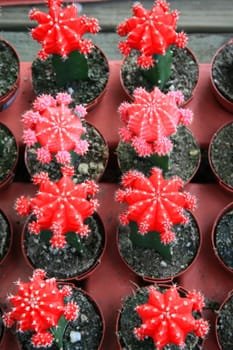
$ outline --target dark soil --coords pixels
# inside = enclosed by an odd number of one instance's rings
[[[170,166],[168,171],[163,175],[167,178],[170,178],[172,176],[179,176],[183,181],[188,182],[195,173],[199,165],[201,155],[200,148],[191,131],[185,127],[180,126],[175,134],[170,137],[173,143],[173,149],[169,156],[170,158]],[[153,164],[153,158],[149,157],[139,157],[133,147],[128,143],[120,142],[117,148],[117,153],[120,167],[123,173],[131,169],[135,169],[143,172],[147,176],[149,176],[152,167],[156,165]]]
[[[68,242],[63,249],[54,249],[49,242],[49,238],[52,234],[47,230],[47,239],[44,239],[40,233],[39,235],[31,234],[26,228],[23,244],[24,251],[32,265],[36,268],[40,268],[45,270],[48,277],[54,277],[61,280],[66,279],[79,278],[79,276],[92,269],[97,265],[104,248],[105,242],[105,237],[104,228],[97,213],[86,219],[85,223],[89,225],[91,231],[89,235],[81,239],[82,248],[82,252]]]
[[[212,67],[212,77],[216,87],[225,98],[232,102],[233,102],[233,78],[232,80],[233,72],[233,43],[228,43],[218,52],[213,62]]]
[[[0,123],[0,183],[4,181],[11,174],[17,160],[18,151],[17,146],[16,140],[14,136],[11,132],[5,125]]]
[[[9,249],[11,240],[11,232],[10,225],[8,221],[2,211],[0,209],[0,263],[5,256]]]
[[[73,177],[73,181],[76,183],[80,183],[88,179],[97,180],[103,175],[108,159],[108,147],[105,141],[102,136],[96,128],[88,123],[82,123],[86,128],[86,132],[85,137],[89,143],[89,147],[87,152],[85,155],[81,156],[75,153],[76,152],[71,152],[72,156],[72,162],[71,162],[75,169],[75,174]],[[42,164],[37,160],[36,153],[36,146],[32,147],[26,147],[26,162],[29,172],[31,176],[38,172],[43,171],[48,172],[49,176],[52,180],[57,180],[62,177],[61,164],[58,163],[54,157],[51,163],[46,164]]]
[[[77,289],[73,289],[72,296],[66,298],[66,302],[73,300],[77,303],[80,309],[78,318],[75,321],[69,322],[64,334],[64,350],[97,350],[99,346],[102,337],[103,331],[103,324],[101,315],[95,304],[91,298],[87,294],[81,290]],[[28,331],[23,333],[17,333],[19,339],[22,346],[22,350],[47,350],[49,347],[38,347],[36,348],[31,345],[30,340],[32,333]],[[70,340],[70,336],[71,332],[74,332],[78,335],[80,335],[80,340],[72,343]],[[58,347],[54,344],[48,349],[53,350],[58,350]]]
[[[0,38],[0,97],[4,96],[6,94],[11,90],[17,79],[19,74],[19,62],[17,57],[15,53],[9,45],[4,41],[3,42]]]
[[[233,123],[229,123],[216,133],[210,145],[210,155],[211,163],[213,167],[221,181],[232,189],[233,189]]]
[[[151,350],[155,350],[154,342],[153,342],[152,338],[148,337],[143,341],[139,341],[134,335],[133,331],[135,327],[139,327],[141,324],[141,320],[138,314],[136,313],[135,308],[137,305],[146,303],[148,299],[148,290],[147,286],[142,288],[138,288],[134,294],[125,298],[121,312],[119,321],[117,334],[122,346],[122,349],[127,350],[144,350],[142,349]],[[189,350],[193,349],[198,350],[202,349],[201,344],[201,339],[196,337],[194,333],[189,333],[186,338],[186,345],[182,350]],[[163,350],[177,350],[181,348],[171,344],[164,347]]]
[[[231,295],[228,300],[224,303],[224,305],[218,313],[217,324],[217,331],[218,339],[221,345],[222,350],[228,350],[233,349],[233,295]]]
[[[215,229],[215,233],[214,240],[216,252],[220,258],[227,267],[233,271],[233,210],[230,210],[224,214],[220,219],[217,224]]]
[[[88,64],[89,70],[88,75],[89,79],[87,80],[74,81],[61,88],[57,86],[56,87],[55,74],[52,67],[51,57],[46,60],[42,61],[39,59],[34,60],[32,64],[32,78],[33,88],[36,95],[45,94],[50,94],[55,97],[58,92],[65,91],[71,93],[74,105],[79,104],[86,105],[96,99],[102,92],[106,86],[109,76],[109,69],[107,59],[103,55],[101,51],[95,46],[90,54],[88,54]]]
[[[197,253],[200,245],[200,241],[199,230],[195,219],[191,213],[187,212],[186,213],[189,218],[189,223],[186,225],[181,224],[172,226],[176,236],[175,240],[171,245],[171,252],[172,256],[171,260],[166,259],[159,253],[153,249],[133,246],[130,237],[130,233],[129,226],[119,226],[118,239],[118,246],[121,255],[128,265],[140,276],[152,279],[169,279],[182,272],[191,264]]]
[[[174,46],[172,49],[173,54],[171,72],[172,70],[171,77],[162,90],[164,93],[175,90],[179,90],[183,93],[185,101],[189,100],[192,97],[193,91],[197,83],[199,75],[199,67],[197,62],[189,52],[187,49],[181,49]],[[121,70],[121,74],[124,85],[129,94],[132,95],[134,89],[138,87],[142,87],[149,92],[153,90],[155,86],[144,77],[141,70],[136,64],[138,52],[133,50],[131,53],[123,62]]]

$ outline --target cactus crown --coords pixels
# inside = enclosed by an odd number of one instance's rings
[[[98,192],[98,186],[93,180],[87,180],[82,183],[76,184],[72,181],[73,169],[72,167],[65,167],[62,169],[63,177],[56,182],[49,179],[48,174],[43,172],[33,176],[33,182],[39,186],[39,189],[37,193],[34,197],[30,198],[23,196],[19,197],[16,201],[16,211],[21,215],[29,215],[30,213],[34,215],[36,219],[31,221],[28,226],[31,233],[35,234],[39,234],[41,230],[52,230],[52,237],[50,241],[51,245],[56,248],[60,248],[64,247],[66,243],[65,236],[67,232],[73,232],[82,237],[89,235],[89,229],[88,225],[84,224],[84,220],[90,216],[93,215],[98,205],[97,199],[91,198]]]
[[[55,54],[66,58],[73,51],[77,50],[82,54],[87,54],[91,52],[93,45],[91,40],[82,38],[84,34],[88,32],[94,34],[98,32],[100,28],[97,19],[93,18],[89,18],[85,15],[78,17],[78,8],[73,4],[62,8],[62,0],[48,0],[47,5],[50,12],[47,13],[34,9],[29,12],[29,19],[38,21],[38,26],[32,29],[31,32],[32,38],[38,41],[42,46],[42,48],[37,55],[43,60],[47,58],[51,54]]]
[[[121,203],[125,202],[129,205],[126,211],[120,214],[119,219],[122,225],[126,225],[132,222],[136,222],[138,227],[138,232],[142,235],[146,235],[148,232],[153,231],[160,233],[160,239],[162,243],[167,244],[175,239],[175,234],[171,229],[173,225],[181,223],[187,223],[188,219],[184,214],[184,209],[190,210],[194,209],[196,202],[196,198],[187,192],[180,192],[184,182],[179,178],[175,177],[168,179],[163,179],[162,170],[158,168],[151,168],[151,176],[147,178],[145,175],[140,172],[132,169],[123,175],[121,183],[123,188],[116,191],[116,200]]]
[[[147,10],[139,3],[134,4],[132,8],[133,12],[133,16],[122,23],[118,25],[117,32],[119,36],[127,36],[127,40],[119,42],[119,48],[123,55],[129,55],[132,49],[136,49],[140,54],[138,57],[138,65],[144,68],[148,68],[154,66],[153,55],[155,54],[164,55],[169,47],[169,46],[173,44],[179,47],[185,47],[187,40],[186,34],[182,32],[178,33],[176,32],[177,22],[179,16],[177,10],[169,11],[169,4],[163,0],[156,0],[151,10]]]
[[[120,118],[124,125],[120,129],[120,136],[122,140],[131,144],[140,157],[149,156],[155,153],[161,156],[165,155],[170,152],[172,148],[172,144],[168,137],[175,133],[179,124],[188,125],[192,120],[192,110],[181,108],[177,105],[183,103],[183,94],[179,91],[168,92],[167,94],[161,92],[159,88],[155,87],[153,91],[149,92],[142,88],[137,88],[134,90],[132,103],[124,102],[119,107]]]
[[[88,142],[82,138],[85,133],[85,129],[82,125],[82,118],[84,118],[86,114],[86,110],[84,106],[78,105],[73,109],[68,108],[72,100],[70,95],[66,93],[58,93],[55,98],[48,94],[41,95],[35,99],[32,109],[23,114],[22,118],[23,126],[23,139],[25,144],[29,146],[38,145],[37,150],[37,158],[42,163],[49,163],[54,155],[59,163],[66,164],[71,161],[70,151],[73,151],[80,155],[85,154],[88,148]]]
[[[195,311],[201,312],[204,306],[204,297],[197,291],[188,292],[186,296],[180,296],[178,289],[174,284],[163,292],[161,292],[154,286],[149,288],[149,295],[147,303],[139,305],[135,309],[142,321],[142,325],[134,330],[135,335],[139,340],[143,340],[147,335],[153,339],[156,349],[161,350],[168,344],[174,344],[182,348],[185,346],[185,339],[188,333],[194,332],[197,337],[203,337],[207,334],[209,327],[208,322],[201,318],[195,318],[192,313]]]
[[[55,278],[45,279],[45,271],[38,269],[34,271],[34,272],[32,277],[29,282],[18,282],[18,293],[14,295],[9,295],[9,300],[12,305],[12,310],[2,316],[6,327],[11,327],[15,322],[17,325],[17,330],[21,332],[30,331],[34,331],[31,340],[33,346],[38,347],[42,346],[47,347],[51,346],[53,342],[57,340],[64,332],[64,330],[59,323],[62,317],[66,320],[69,321],[75,320],[78,316],[79,308],[77,304],[73,301],[65,303],[65,297],[70,296],[71,294],[71,287],[65,284],[62,288],[58,288]]]

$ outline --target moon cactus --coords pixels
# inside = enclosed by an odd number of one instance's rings
[[[124,174],[121,183],[124,189],[118,189],[115,195],[116,201],[128,204],[128,208],[124,212],[120,214],[119,219],[122,225],[127,225],[131,222],[135,222],[137,225],[137,230],[139,234],[146,237],[147,234],[152,231],[155,235],[159,234],[161,242],[164,244],[168,244],[175,239],[175,235],[172,229],[173,225],[181,223],[187,223],[188,219],[183,210],[194,210],[196,203],[196,198],[187,192],[182,192],[183,181],[177,177],[173,177],[169,179],[163,179],[162,170],[158,168],[151,168],[151,174],[148,178],[140,172],[135,170],[131,170]]]
[[[177,33],[176,31],[179,15],[177,10],[169,11],[169,4],[163,0],[158,0],[154,2],[152,9],[148,10],[145,9],[140,2],[135,3],[132,8],[133,16],[125,20],[125,22],[119,24],[117,28],[117,32],[119,36],[127,36],[126,41],[119,41],[119,48],[122,54],[128,56],[132,50],[136,50],[139,54],[137,60],[137,64],[144,69],[150,69],[150,74],[147,74],[147,77],[154,81],[155,84],[161,88],[165,84],[169,77],[171,72],[171,64],[172,58],[170,49],[171,45],[176,45],[177,47],[184,48],[187,42],[187,35],[183,32]]]
[[[138,155],[142,157],[150,156],[155,153],[161,156],[168,154],[172,149],[172,143],[169,137],[177,131],[177,127],[182,124],[187,125],[191,123],[193,114],[191,110],[178,107],[184,100],[183,94],[179,91],[168,92],[167,94],[161,92],[159,88],[155,87],[153,91],[149,92],[142,88],[138,88],[134,90],[132,103],[124,102],[120,105],[119,110],[120,117],[123,125],[120,129],[120,137],[125,142],[131,143]]]
[[[28,226],[31,233],[34,234],[39,234],[43,230],[52,230],[52,237],[50,241],[53,248],[61,248],[65,246],[66,242],[65,235],[69,232],[73,232],[80,237],[89,235],[89,227],[83,221],[94,213],[98,205],[97,199],[91,198],[98,192],[98,186],[93,180],[86,180],[84,183],[74,184],[71,178],[73,171],[73,167],[63,167],[63,177],[56,182],[49,179],[47,172],[36,174],[33,178],[34,184],[39,185],[39,189],[37,193],[34,197],[30,198],[23,196],[19,197],[16,201],[16,211],[21,215],[26,215],[33,214],[36,219],[31,221]]]
[[[209,327],[208,322],[201,317],[195,318],[193,312],[201,312],[204,306],[204,299],[200,292],[193,291],[186,294],[188,295],[180,295],[178,288],[174,285],[161,292],[159,289],[153,286],[149,288],[149,292],[148,301],[144,304],[137,306],[135,310],[141,319],[142,323],[140,326],[134,329],[135,336],[140,340],[142,340],[146,337],[150,337],[153,339],[156,349],[161,350],[168,344],[173,344],[181,348],[185,347],[185,339],[188,333],[193,332],[198,337],[203,337],[207,334]]]
[[[23,127],[23,137],[24,143],[28,146],[36,146],[37,158],[42,163],[49,163],[55,156],[57,161],[62,164],[68,164],[71,160],[71,156],[70,152],[73,151],[79,155],[82,155],[86,153],[88,148],[88,142],[83,137],[85,133],[85,129],[82,125],[82,118],[84,118],[87,112],[84,106],[78,104],[73,110],[69,106],[72,100],[71,95],[64,93],[58,93],[55,98],[50,95],[45,94],[37,97],[34,102],[32,109],[24,113],[22,117]]]
[[[78,317],[79,307],[74,301],[66,302],[64,298],[71,295],[71,287],[65,284],[62,288],[58,288],[55,278],[46,279],[44,270],[37,269],[34,272],[29,282],[17,282],[18,290],[17,294],[9,296],[9,300],[12,305],[12,310],[4,314],[3,319],[4,322],[7,327],[12,327],[15,322],[17,325],[17,330],[20,332],[31,331],[33,332],[31,340],[34,347],[50,347],[54,341],[58,342],[62,342],[62,338],[67,322],[74,320]],[[62,344],[60,344],[58,349],[62,349]],[[63,317],[64,319],[62,323],[59,322]]]
[[[57,76],[57,82],[61,85],[65,84],[68,81],[84,79],[87,79],[88,75],[88,67],[85,55],[89,54],[92,50],[93,44],[90,39],[84,39],[83,36],[86,33],[96,34],[100,29],[99,24],[97,19],[84,16],[78,16],[78,7],[72,4],[62,8],[62,0],[50,0],[46,1],[49,11],[47,13],[34,9],[30,11],[29,18],[38,22],[37,27],[33,28],[31,31],[32,38],[36,40],[42,45],[42,49],[38,53],[39,58],[43,60],[47,59],[49,55],[52,55],[53,61],[53,67]]]

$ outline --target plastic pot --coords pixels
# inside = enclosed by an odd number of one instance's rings
[[[54,277],[60,281],[80,281],[86,279],[99,267],[106,248],[107,241],[104,224],[98,213],[95,213],[92,218],[96,224],[96,231],[98,228],[98,232],[94,232],[93,234],[92,242],[87,242],[84,248],[84,253],[80,253],[72,247],[71,242],[68,248],[52,249],[51,253],[51,246],[49,239],[45,239],[45,235],[49,234],[48,229],[44,234],[44,238],[42,238],[37,235],[31,234],[28,230],[28,225],[30,218],[26,221],[22,231],[21,240],[21,247],[24,259],[28,266],[32,269],[41,268],[46,271],[48,277]],[[91,253],[87,251],[89,250],[88,243],[90,246],[91,252],[95,252],[95,257],[91,256]],[[98,246],[93,240],[98,239]],[[88,258],[83,257],[86,251]],[[45,267],[43,261],[47,262]],[[30,243],[30,250],[27,247]],[[91,230],[93,228],[89,225]]]
[[[84,104],[88,112],[92,110],[99,104],[103,97],[107,89],[108,82],[110,73],[110,69],[108,60],[106,56],[102,50],[98,46],[94,45],[94,49],[93,52],[98,52],[99,56],[99,62],[94,62],[88,63],[90,70],[92,67],[96,67],[89,74],[94,76],[97,70],[97,63],[101,70],[98,76],[94,79],[90,80],[80,80],[79,84],[75,84],[69,83],[69,88],[58,87],[54,77],[54,73],[51,60],[42,61],[39,59],[34,60],[32,64],[32,83],[34,92],[36,96],[46,93],[53,95],[57,94],[57,92],[68,92],[72,91],[72,98],[75,104]],[[99,90],[100,90],[95,97],[91,99],[90,95],[90,91],[93,90],[93,85],[102,78],[106,76],[106,79]],[[92,53],[90,53],[87,59],[92,57]],[[81,100],[81,92],[83,92],[83,97]]]
[[[210,166],[218,182],[224,189],[233,193],[233,181],[232,177],[233,169],[232,157],[233,149],[233,122],[228,122],[224,124],[215,132],[210,141],[208,151],[208,158]]]
[[[233,330],[233,324],[232,320],[233,310],[233,290],[231,290],[226,297],[220,306],[217,313],[217,316],[215,324],[215,331],[217,342],[219,349],[224,350],[228,350],[232,349],[233,345],[233,336],[232,338]]]
[[[189,103],[193,97],[194,94],[199,80],[200,75],[199,70],[199,64],[197,59],[195,55],[190,48],[187,47],[183,49],[177,49],[180,50],[184,50],[187,54],[186,56],[190,58],[186,61],[188,66],[184,70],[182,75],[184,74],[183,78],[186,82],[185,83],[186,86],[188,78],[187,75],[189,73],[190,67],[190,62],[192,62],[195,67],[197,71],[197,75],[196,80],[191,84],[193,85],[192,90],[189,96],[185,97],[185,88],[187,87],[183,87],[181,82],[179,80],[180,75],[181,77],[180,64],[179,62],[177,62],[177,65],[179,65],[179,77],[178,75],[176,76],[177,82],[172,82],[173,86],[172,87],[173,90],[179,90],[184,93],[184,97],[185,101],[184,100],[183,106]],[[128,87],[127,89],[127,84],[124,77],[123,68],[128,58],[129,57],[125,57],[122,62],[121,68],[120,71],[120,81],[123,89],[128,99],[128,100],[132,101],[133,100],[132,93],[134,91],[130,91]],[[150,88],[146,86],[143,85],[148,83],[144,82],[143,84],[141,80],[136,86],[136,83],[133,89],[133,90],[138,87],[142,87],[149,91],[151,90],[155,87],[151,84]],[[135,74],[135,76],[142,76],[142,72],[141,74],[139,67],[137,70],[137,66],[135,62],[134,61],[135,68],[133,74]],[[164,92],[170,91],[169,90],[169,88],[165,90],[165,88],[161,90]],[[176,64],[175,61],[175,54],[173,58],[174,65]],[[184,66],[184,61],[182,58],[183,68]],[[127,69],[126,67],[126,71],[127,73]],[[131,74],[130,72],[129,75]]]
[[[10,219],[0,207],[0,231],[1,229],[0,235],[1,239],[0,246],[1,250],[0,253],[0,265],[1,265],[5,262],[10,251],[12,246],[13,236],[13,229],[12,224]]]
[[[7,41],[1,38],[0,39],[0,51],[3,51],[5,46],[12,54],[12,58],[11,60],[15,59],[17,66],[15,69],[17,71],[15,79],[13,82],[7,80],[7,76],[1,85],[4,87],[5,85],[9,84],[9,86],[7,90],[4,94],[0,95],[0,112],[4,110],[9,107],[16,97],[18,91],[20,80],[20,62],[18,54],[13,46]],[[6,72],[6,75],[9,71],[9,61],[6,64],[0,63],[4,65],[1,68],[2,72]],[[8,61],[10,58],[11,57],[8,57]]]
[[[199,254],[202,243],[202,234],[196,217],[190,212],[190,218],[192,218],[192,223],[185,225],[175,225],[177,228],[176,237],[176,245],[173,249],[171,262],[153,249],[139,247],[139,248],[133,246],[129,236],[129,227],[119,225],[117,233],[117,248],[120,256],[126,267],[130,270],[145,282],[153,283],[155,282],[162,283],[171,282],[176,278],[186,273],[195,263]],[[175,269],[174,264],[176,252],[180,252],[185,252],[188,254],[183,261],[185,253],[179,258],[179,262]],[[179,237],[184,236],[185,241],[181,240]],[[198,238],[197,240],[193,238],[196,234]],[[191,245],[194,250],[192,252]]]
[[[233,273],[233,244],[232,239],[233,217],[233,202],[231,202],[220,211],[213,225],[211,239],[214,252],[220,264],[229,272]]]
[[[232,113],[233,111],[233,102],[229,94],[232,90],[232,82],[231,75],[233,60],[232,61],[233,45],[233,38],[231,40],[221,46],[216,52],[211,61],[210,68],[210,83],[211,89],[215,98],[220,104],[223,108]],[[229,79],[229,85],[228,89],[224,84],[224,79],[227,83],[227,79]],[[221,57],[222,61],[217,64]],[[216,72],[214,71],[216,66]],[[228,52],[229,49],[229,54]]]

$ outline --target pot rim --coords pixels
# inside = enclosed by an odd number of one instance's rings
[[[76,281],[81,281],[88,278],[91,274],[95,272],[102,262],[102,259],[105,253],[106,248],[107,244],[107,238],[106,229],[103,221],[99,213],[95,212],[92,216],[95,216],[97,220],[103,231],[103,247],[101,252],[99,256],[95,262],[90,268],[79,275],[74,276],[65,278],[59,278],[55,276],[54,276],[59,283],[65,281],[65,282]],[[29,220],[31,216],[28,216],[23,226],[21,234],[21,248],[24,259],[27,264],[31,270],[37,269],[36,265],[35,267],[28,256],[27,257],[26,250],[24,244],[25,237],[27,225]]]
[[[217,216],[214,221],[211,232],[211,240],[214,253],[218,261],[223,268],[230,273],[233,273],[233,269],[230,268],[221,258],[218,253],[218,251],[215,242],[216,229],[219,222],[222,217],[230,211],[232,211],[233,209],[233,201],[229,203],[224,207],[220,210]]]
[[[192,99],[194,95],[197,88],[198,84],[200,80],[200,72],[199,63],[197,58],[193,51],[188,47],[186,45],[186,47],[182,49],[185,50],[192,56],[194,62],[195,62],[198,69],[198,73],[197,80],[192,92],[191,96],[185,101],[180,105],[183,107],[187,105]],[[129,101],[133,101],[133,100],[132,93],[131,95],[125,86],[122,74],[122,70],[120,67],[120,82],[125,94],[127,97]],[[121,65],[122,66],[127,58],[127,56],[123,58]],[[156,87],[155,85],[154,87]]]
[[[184,269],[171,276],[166,277],[162,278],[154,278],[146,275],[142,275],[135,271],[132,266],[130,266],[121,253],[120,250],[118,242],[119,240],[119,229],[120,225],[118,225],[117,229],[116,238],[116,242],[117,250],[122,261],[131,272],[132,272],[143,281],[145,282],[154,283],[173,283],[173,280],[181,276],[185,273],[193,266],[197,259],[200,253],[203,241],[203,237],[199,223],[196,216],[193,212],[189,211],[189,212],[192,216],[196,224],[198,233],[199,233],[199,246],[198,246],[196,254],[193,259],[188,266]]]
[[[226,127],[232,124],[233,124],[233,121],[228,121],[223,124],[215,131],[210,140],[208,148],[208,159],[210,167],[218,182],[221,187],[227,191],[231,193],[233,193],[233,187],[232,187],[224,182],[217,172],[212,162],[211,155],[211,148],[215,138],[220,131]]]
[[[13,132],[5,123],[1,122],[0,123],[0,128],[1,126],[4,128],[11,134],[15,141],[16,149],[16,156],[14,164],[13,164],[9,173],[6,177],[6,178],[1,181],[0,182],[0,190],[1,190],[11,183],[13,180],[15,176],[15,172],[18,164],[19,158],[19,143],[16,138],[15,134]]]
[[[18,71],[16,79],[13,84],[11,88],[8,92],[1,96],[0,97],[0,111],[7,108],[8,107],[7,102],[10,104],[11,104],[16,96],[18,88],[19,88],[20,80],[20,61],[19,56],[14,46],[8,41],[2,38],[0,38],[0,41],[6,44],[13,52],[18,62]],[[9,103],[9,101],[12,97],[12,101]]]
[[[215,60],[218,55],[227,45],[232,44],[233,44],[233,38],[232,38],[219,47],[212,58],[210,64],[210,86],[213,94],[215,98],[223,108],[225,108],[227,111],[232,113],[233,111],[233,102],[232,102],[225,97],[219,90],[217,87],[213,77],[212,70],[213,72],[213,67]]]

